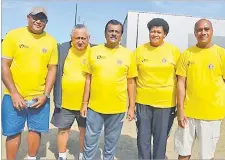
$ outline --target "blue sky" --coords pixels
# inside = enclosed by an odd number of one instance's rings
[[[220,18],[225,19],[225,1],[198,1],[194,0],[186,1],[154,1],[140,0],[134,1],[123,0],[122,2],[116,1],[111,2],[107,1],[93,1],[57,0],[2,0],[2,38],[10,30],[19,27],[26,26],[27,22],[26,15],[28,14],[30,9],[34,6],[42,6],[46,8],[48,12],[49,18],[49,22],[47,25],[46,31],[50,33],[60,43],[70,40],[70,34],[72,29],[74,25],[75,10],[76,2],[78,5],[78,17],[77,19],[78,23],[83,23],[87,26],[91,36],[91,43],[105,43],[104,32],[104,28],[106,23],[111,19],[117,19],[123,23],[124,20],[128,11],[142,11],[186,15],[201,17]]]

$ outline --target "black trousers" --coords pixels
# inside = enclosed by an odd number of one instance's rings
[[[138,157],[140,160],[161,159],[165,159],[166,147],[167,143],[167,139],[175,117],[175,111],[176,107],[168,108],[158,108],[147,105],[136,103],[136,113],[137,119],[136,123],[137,129],[137,141],[138,153]],[[152,157],[151,150],[151,142],[153,136],[153,155]]]

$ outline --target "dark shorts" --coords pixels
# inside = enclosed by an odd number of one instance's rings
[[[61,109],[59,108],[55,108],[51,121],[51,122],[55,127],[60,128],[71,128],[76,118],[76,120],[79,128],[80,127],[85,128],[86,126],[86,118],[81,117],[80,115],[80,111],[69,110],[67,109],[61,108]]]

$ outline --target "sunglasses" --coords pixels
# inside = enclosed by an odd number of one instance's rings
[[[48,21],[47,17],[42,15],[36,14],[38,15],[33,15],[29,14],[29,15],[32,19],[36,21],[39,20],[43,23],[45,23],[45,25]]]

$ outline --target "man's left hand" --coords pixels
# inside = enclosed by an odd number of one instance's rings
[[[42,95],[40,96],[33,99],[37,101],[37,102],[30,106],[33,108],[39,108],[40,107],[46,102],[47,98],[45,95]]]
[[[133,121],[131,120],[135,119],[135,107],[129,107],[128,110],[127,114],[127,118],[129,121]]]

